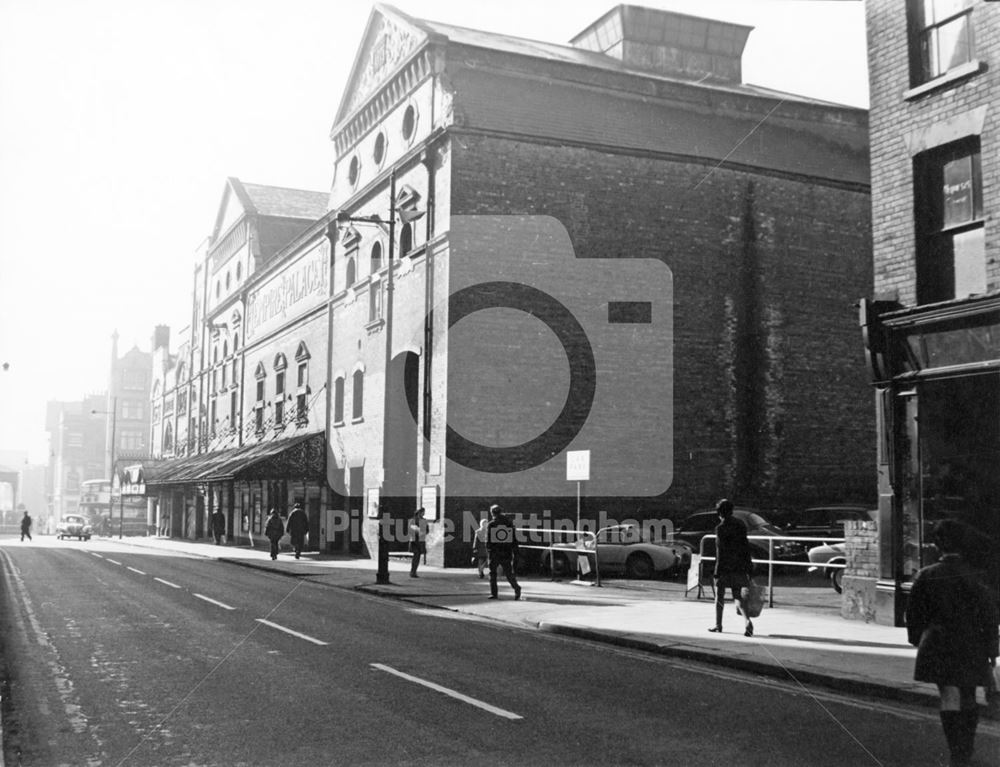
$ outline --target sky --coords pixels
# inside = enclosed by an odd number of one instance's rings
[[[27,451],[32,464],[49,461],[44,422],[47,400],[76,401],[107,389],[112,333],[118,330],[120,354],[135,346],[148,352],[154,326],[165,323],[175,333],[187,323],[194,256],[212,227],[227,176],[247,182],[328,191],[335,154],[328,134],[373,4],[356,0],[0,0],[0,364],[0,449]],[[864,108],[869,106],[863,4],[860,0],[646,0],[640,4],[754,26],[743,59],[743,80],[748,83]],[[391,4],[410,16],[562,44],[617,4],[613,0],[400,0]]]

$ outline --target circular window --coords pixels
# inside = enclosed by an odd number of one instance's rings
[[[408,140],[413,137],[416,125],[416,111],[413,105],[411,103],[406,109],[403,116],[402,133],[404,138]]]
[[[351,185],[355,185],[358,181],[360,170],[360,163],[358,157],[354,156],[351,160],[349,167],[349,173],[348,178]]]
[[[381,164],[385,156],[386,141],[384,133],[379,133],[375,140],[373,151],[373,158],[377,166]]]

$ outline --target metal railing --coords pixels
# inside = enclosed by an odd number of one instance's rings
[[[578,556],[583,553],[589,559],[592,554],[594,559],[595,585],[601,586],[600,570],[598,555],[598,537],[600,533],[611,528],[604,528],[596,533],[588,531],[536,528],[515,528],[515,533],[524,533],[536,536],[540,535],[544,539],[545,535],[553,536],[557,535],[564,536],[568,535],[577,537],[576,543],[572,547],[565,543],[556,543],[553,539],[546,545],[518,544],[518,548],[537,549],[549,552],[549,566],[551,578],[555,578],[555,555],[557,551],[567,555],[574,554]],[[594,547],[588,548],[586,544],[592,538]]]
[[[768,568],[767,586],[768,598],[768,607],[774,607],[774,592],[773,581],[775,565],[784,566],[816,568],[842,568],[847,565],[841,564],[815,563],[808,560],[808,554],[809,546],[804,547],[805,561],[774,558],[774,550],[776,542],[788,541],[797,542],[813,542],[817,545],[840,543],[844,542],[845,538],[792,536],[763,536],[747,535],[749,541],[768,541],[768,559],[751,558],[752,564],[767,564]],[[700,539],[698,555],[699,557],[697,578],[700,589],[701,584],[701,574],[700,570],[703,561],[716,561],[716,556],[705,556],[704,551],[706,540],[717,540],[717,535],[709,534]]]

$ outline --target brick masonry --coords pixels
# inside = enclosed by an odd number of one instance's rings
[[[845,526],[845,547],[847,560],[842,584],[843,588],[841,612],[843,618],[872,622],[876,620],[875,585],[879,575],[879,536],[877,524],[873,522],[846,521]]]
[[[870,137],[872,164],[872,217],[875,295],[894,298],[904,305],[916,304],[915,235],[913,188],[913,159],[905,141],[906,134],[921,130],[981,107],[987,107],[985,123],[980,137],[985,221],[988,292],[1000,289],[1000,229],[997,225],[1000,195],[1000,122],[995,95],[1000,91],[1000,3],[979,1],[972,3],[976,58],[985,65],[976,74],[913,97],[905,97],[910,88],[909,43],[906,16],[899,0],[873,0],[865,3],[868,29],[870,96]]]
[[[453,215],[533,214],[554,216],[566,226],[578,258],[652,256],[664,260],[674,275],[674,481],[668,492],[645,507],[679,518],[725,494],[765,508],[794,506],[824,499],[870,499],[874,491],[874,429],[870,396],[854,303],[871,289],[868,193],[864,191],[703,163],[467,134],[454,144],[451,202]]]

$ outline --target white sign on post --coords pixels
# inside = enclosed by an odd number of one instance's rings
[[[590,450],[580,450],[578,451],[567,451],[567,481],[589,481],[590,465]]]

